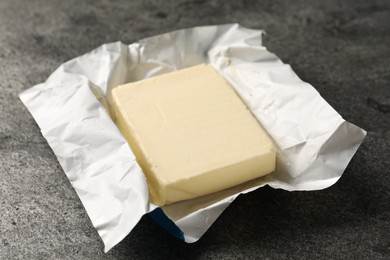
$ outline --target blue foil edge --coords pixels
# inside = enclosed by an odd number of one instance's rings
[[[148,215],[156,222],[165,229],[172,235],[183,241],[185,241],[184,234],[174,223],[171,219],[168,218],[161,208],[156,208],[156,209],[149,213]]]

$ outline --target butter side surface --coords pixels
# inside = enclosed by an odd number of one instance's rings
[[[115,113],[117,126],[129,143],[137,159],[147,178],[151,202],[160,206],[178,201],[195,198],[228,188],[267,174],[273,171],[275,167],[275,149],[272,142],[266,133],[228,82],[210,65],[203,64],[189,68],[117,87],[112,92]]]

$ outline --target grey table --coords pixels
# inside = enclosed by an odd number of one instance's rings
[[[390,259],[390,15],[390,1],[274,1],[92,1],[51,1],[37,0],[31,1],[1,0],[0,5],[0,259],[56,259],[212,258],[327,259]],[[200,241],[194,244],[186,244],[170,236],[148,217],[144,217],[132,233],[107,254],[103,254],[103,246],[82,205],[33,119],[18,98],[18,93],[44,80],[61,63],[107,42],[118,41],[129,43],[145,37],[186,27],[237,22],[248,27],[266,30],[265,45],[293,68],[302,79],[311,83],[332,106],[346,119],[368,130],[368,136],[338,183],[327,190],[312,192],[289,192],[264,188],[237,199],[223,214]]]

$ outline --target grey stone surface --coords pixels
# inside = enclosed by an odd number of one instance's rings
[[[2,0],[0,4],[0,259],[161,259],[190,258],[349,259],[390,259],[390,1],[319,1],[214,1],[116,1],[36,0],[32,1]],[[33,119],[18,98],[18,93],[44,80],[61,63],[105,43],[119,40],[130,43],[144,37],[191,26],[227,23],[238,22],[245,26],[266,30],[265,45],[293,68],[302,79],[313,84],[328,102],[346,119],[368,130],[368,136],[338,183],[327,190],[311,192],[289,192],[265,188],[241,197],[232,204],[198,243],[186,244],[172,237],[147,217],[143,218],[132,233],[107,254],[103,254],[103,246],[82,205]]]

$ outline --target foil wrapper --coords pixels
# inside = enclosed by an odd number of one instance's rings
[[[257,189],[265,185],[290,191],[299,190],[319,190],[333,185],[341,176],[366,134],[364,130],[344,120],[320,95],[311,85],[301,80],[293,71],[289,65],[284,63],[262,45],[262,31],[245,28],[237,24],[198,27],[180,30],[144,39],[129,45],[118,42],[105,44],[95,50],[62,64],[44,83],[36,85],[20,94],[21,99],[36,121],[81,200],[94,226],[103,240],[106,252],[128,235],[143,215],[148,213],[171,233],[189,243],[197,241],[237,196]],[[267,176],[206,196],[161,207],[149,203],[146,180],[128,144],[117,128],[110,114],[111,99],[110,91],[118,85],[139,80],[195,65],[209,62],[229,81],[276,143],[277,149],[277,169]]]

